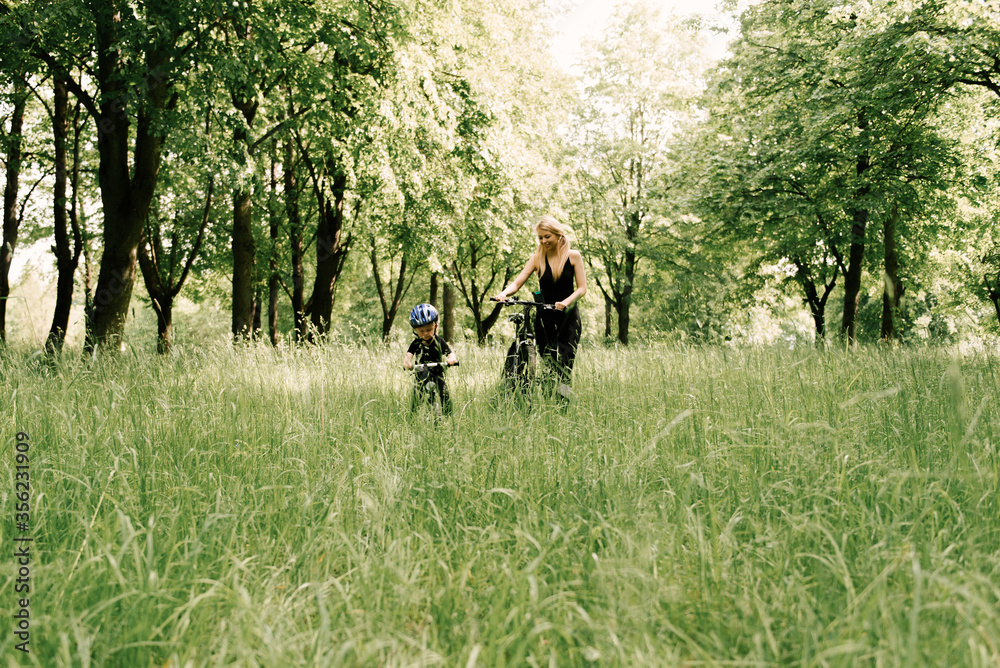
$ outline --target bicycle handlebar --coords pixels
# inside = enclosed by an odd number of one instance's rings
[[[555,304],[550,304],[546,303],[529,301],[509,299],[501,301],[494,298],[490,298],[491,300],[499,303],[502,305],[514,305],[533,306],[548,310],[555,309]]]
[[[453,364],[439,362],[435,363],[435,362],[416,364],[412,367],[412,370],[417,371],[426,370],[431,368],[440,367],[459,366],[461,361],[457,361]]]

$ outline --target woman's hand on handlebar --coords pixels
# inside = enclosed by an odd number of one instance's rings
[[[560,311],[564,311],[569,306],[566,302],[562,301],[558,301],[553,304],[553,309]]]

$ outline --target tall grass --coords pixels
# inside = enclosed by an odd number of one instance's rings
[[[395,350],[332,348],[208,350],[162,359],[135,354],[86,364],[70,357],[51,368],[13,355],[0,364],[3,440],[10,446],[18,429],[31,435],[34,546],[31,655],[15,652],[5,611],[0,649],[10,665],[64,666],[769,665],[837,666],[888,665],[997,666],[1000,662],[1000,413],[995,402],[1000,361],[993,355],[956,359],[945,351],[865,349],[851,353],[804,350],[641,347],[581,350],[569,407],[536,398],[529,409],[498,391],[499,349],[459,348],[462,366],[448,373],[456,410],[440,422],[409,410],[410,382]],[[0,464],[2,516],[13,518],[13,457],[9,446]],[[0,558],[1,610],[13,609],[15,565],[8,548]],[[12,523],[0,523],[8,547]]]

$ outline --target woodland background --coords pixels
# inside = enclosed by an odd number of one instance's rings
[[[540,1],[238,0],[1,2],[0,7],[0,150],[4,174],[3,251],[0,260],[0,337],[56,353],[64,347],[137,346],[167,351],[178,342],[257,338],[275,343],[331,338],[378,340],[409,332],[404,317],[412,304],[427,300],[443,308],[446,336],[483,343],[498,335],[499,308],[488,302],[531,253],[533,221],[549,211],[569,224],[590,268],[585,325],[590,340],[790,341],[978,342],[994,340],[1000,328],[1000,254],[997,243],[998,125],[1000,121],[1000,4],[994,0],[838,3],[768,0],[751,5],[721,4],[722,18],[665,15],[642,3],[620,7],[572,74],[558,67],[549,48],[554,7]],[[706,39],[725,30],[730,46],[721,61],[707,57]]]

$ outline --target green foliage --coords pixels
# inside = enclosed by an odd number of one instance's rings
[[[644,3],[618,9],[600,42],[593,44],[584,66],[583,91],[571,141],[577,152],[573,157],[576,179],[573,212],[578,218],[584,253],[593,268],[593,282],[618,315],[618,341],[628,343],[629,316],[638,265],[644,260],[677,252],[683,240],[670,231],[683,212],[671,206],[670,171],[681,169],[683,164],[671,151],[679,129],[692,112],[691,104],[701,87],[700,75],[706,65],[698,34],[674,16],[661,19],[659,13]]]
[[[880,283],[883,259],[880,229],[884,220],[894,218],[902,283],[905,289],[930,284],[931,249],[944,250],[966,224],[956,212],[956,202],[965,196],[964,180],[978,168],[964,157],[963,139],[954,122],[978,124],[952,92],[958,74],[942,66],[940,57],[920,50],[930,18],[942,5],[921,2],[913,13],[891,3],[872,3],[859,8],[831,3],[807,4],[778,0],[756,4],[741,15],[741,36],[732,46],[732,55],[716,69],[714,86],[706,101],[711,116],[701,133],[702,164],[695,190],[694,211],[721,231],[716,238],[724,244],[753,240],[746,249],[755,254],[761,267],[790,261],[800,268],[796,276],[813,308],[826,307],[809,290],[828,294],[839,277],[862,269],[847,257],[850,244],[863,242],[871,278]],[[858,227],[859,215],[868,228]]]
[[[47,79],[54,71],[75,78],[72,94],[91,114],[82,120],[80,216],[96,228],[103,216],[98,177],[111,187],[136,178],[136,194],[154,180],[153,218],[199,199],[208,173],[215,177],[220,208],[234,189],[250,196],[255,261],[248,284],[256,292],[276,273],[283,293],[291,296],[296,283],[324,290],[321,263],[331,203],[343,205],[342,249],[374,237],[379,263],[407,254],[410,278],[422,287],[434,272],[460,289],[460,320],[481,338],[490,330],[492,309],[482,300],[531,252],[530,226],[544,212],[571,223],[590,266],[592,320],[599,320],[604,296],[617,316],[621,341],[629,332],[722,338],[745,330],[755,308],[771,307],[777,321],[798,321],[800,314],[785,313],[789,295],[829,321],[843,292],[857,213],[866,216],[865,255],[854,267],[863,282],[859,337],[875,336],[885,257],[880,224],[895,215],[899,277],[906,292],[895,316],[904,340],[920,339],[936,330],[961,339],[995,324],[985,276],[994,276],[996,153],[1000,37],[996,3],[931,0],[853,4],[768,0],[739,11],[740,33],[703,92],[702,21],[663,17],[644,4],[620,8],[600,40],[591,45],[577,92],[547,51],[549,4],[537,0],[434,2],[256,0],[252,2],[88,3],[5,2],[1,14],[0,95],[7,99],[22,73],[33,88],[26,124],[23,240],[49,235]],[[231,216],[215,211],[186,295],[228,307],[233,270]],[[344,298],[330,318],[354,322],[351,306],[375,296],[374,286],[344,285],[330,289]],[[353,283],[372,280],[364,259],[338,266]],[[124,141],[102,158],[110,125],[121,121]],[[138,158],[155,154],[162,138],[163,160],[156,170]],[[283,297],[278,321],[293,323]]]

